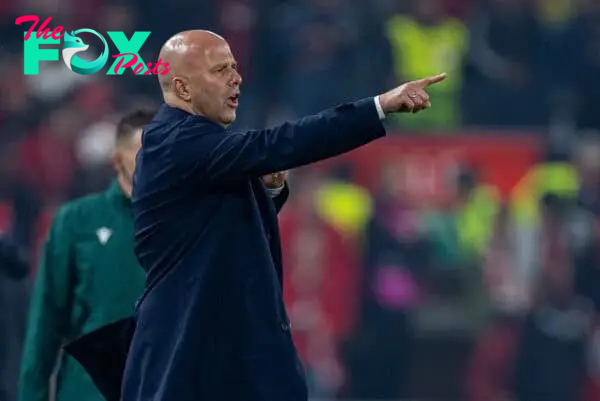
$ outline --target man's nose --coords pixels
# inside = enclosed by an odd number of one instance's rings
[[[231,84],[234,86],[240,86],[242,82],[242,78],[238,71],[234,70],[233,73]]]

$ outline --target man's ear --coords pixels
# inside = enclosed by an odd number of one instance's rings
[[[115,172],[118,174],[122,173],[123,167],[123,157],[122,153],[118,150],[115,150],[112,155],[111,158],[111,163]]]
[[[182,79],[180,78],[175,78],[173,81],[174,87],[174,91],[177,97],[181,98],[182,100],[189,101],[191,100],[191,93],[190,93],[188,84]]]

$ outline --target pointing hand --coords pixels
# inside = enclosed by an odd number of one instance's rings
[[[379,100],[384,113],[391,113],[402,112],[415,113],[431,107],[429,96],[426,91],[428,87],[443,81],[446,77],[445,73],[414,81],[408,82],[385,93],[380,96]]]

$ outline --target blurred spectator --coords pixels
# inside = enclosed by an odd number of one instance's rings
[[[506,304],[498,303],[496,314],[489,325],[480,336],[476,343],[468,364],[467,373],[467,386],[466,393],[468,401],[513,401],[512,390],[512,383],[514,371],[516,348],[519,338],[518,334],[521,324],[519,316],[515,311],[510,299],[506,297]]]
[[[571,255],[575,270],[576,292],[592,301],[597,311],[600,311],[600,255],[598,251],[598,245],[600,241],[599,221],[600,215],[600,144],[597,139],[586,138],[577,149],[574,160],[574,167],[578,173],[579,181],[579,189],[574,207],[569,217],[568,226],[568,237]]]
[[[504,303],[508,296],[512,305],[519,310],[524,310],[530,303],[529,295],[531,291],[531,275],[537,273],[529,265],[523,264],[519,255],[524,252],[523,243],[519,242],[517,230],[507,205],[503,205],[500,210],[495,220],[493,234],[485,256],[484,265],[484,273],[486,288],[489,294],[492,304]]]
[[[584,208],[596,216],[600,215],[600,132],[596,131],[588,131],[581,134],[581,138],[574,150],[572,165],[578,176],[578,198]]]
[[[461,70],[463,57],[467,50],[468,42],[468,33],[463,23],[459,20],[451,18],[444,14],[440,0],[413,0],[411,14],[407,15],[398,14],[390,18],[387,22],[387,33],[392,49],[396,82],[409,81],[444,72],[448,72],[448,78],[443,84],[431,89],[432,102],[436,104],[431,113],[423,114],[410,119],[401,118],[403,124],[427,128],[437,128],[452,129],[460,123],[460,111],[458,107],[458,97],[462,83]]]
[[[397,78],[394,72],[395,68],[392,58],[391,46],[388,38],[386,26],[383,22],[401,5],[393,0],[375,0],[371,2],[366,2],[355,0],[351,3],[356,16],[354,24],[357,24],[356,41],[353,45],[353,50],[358,59],[354,62],[355,76],[352,83],[354,90],[352,97],[364,97],[376,92],[382,92],[398,84]]]
[[[284,113],[292,117],[298,117],[317,112],[326,107],[332,107],[348,98],[354,78],[354,62],[358,56],[352,50],[356,36],[356,22],[351,8],[345,7],[344,3],[338,0],[311,0],[310,2],[294,1],[278,9],[273,17],[276,30],[273,44],[277,63],[283,66],[279,92],[276,99],[285,101]],[[275,105],[281,110],[283,105]]]
[[[301,357],[307,366],[314,396],[332,396],[342,384],[343,374],[338,353],[338,346],[340,341],[347,338],[354,324],[357,295],[358,271],[356,251],[352,242],[344,241],[343,236],[317,214],[314,202],[316,198],[315,193],[319,187],[319,182],[309,175],[295,179],[295,186],[298,196],[285,207],[280,219],[283,255],[287,269],[284,275],[284,289],[286,304],[289,310],[295,342]]]
[[[425,226],[424,236],[431,244],[431,264],[428,284],[432,294],[419,311],[419,325],[424,332],[461,332],[480,329],[486,323],[489,311],[489,294],[485,289],[484,267],[485,253],[489,246],[493,231],[493,225],[500,207],[497,190],[491,186],[479,180],[477,171],[470,167],[463,166],[456,173],[451,171],[449,183],[451,197],[443,203],[423,211],[422,220]]]
[[[15,401],[17,396],[17,382],[26,323],[28,289],[27,282],[23,279],[29,274],[29,261],[16,244],[6,234],[2,234],[0,238],[0,310],[3,310],[0,314],[0,401]]]
[[[451,176],[451,187],[455,187],[454,195],[447,204],[439,206],[434,212],[426,213],[424,218],[430,238],[436,246],[437,254],[437,266],[449,270],[454,270],[478,263],[489,243],[492,233],[493,225],[499,205],[497,191],[479,180],[476,172],[469,168],[462,168],[455,177]]]
[[[6,277],[8,277],[14,280],[21,280],[28,276],[30,270],[29,261],[26,253],[6,234],[0,234],[0,274]]]
[[[83,126],[73,139],[73,150],[76,163],[76,168],[73,179],[74,185],[70,185],[69,196],[74,197],[82,196],[88,193],[100,191],[108,184],[112,177],[113,171],[110,163],[110,159],[114,146],[114,135],[117,119],[115,109],[130,109],[131,107],[114,100],[117,91],[111,83],[113,81],[104,80],[104,82],[82,86],[75,94],[75,102],[83,115],[87,126]],[[144,105],[140,102],[135,102],[137,108]]]
[[[520,337],[516,352],[514,396],[515,401],[536,401],[540,400],[557,401],[581,400],[586,382],[587,372],[587,360],[586,353],[589,341],[592,321],[589,308],[573,292],[571,272],[566,270],[548,270],[542,276],[533,310],[526,318],[520,332]]]
[[[43,206],[43,202],[35,188],[22,180],[18,173],[17,166],[17,145],[13,142],[9,142],[0,147],[0,232],[9,235],[18,246],[28,252],[32,251],[32,245],[34,226]]]
[[[571,23],[571,52],[567,54],[571,59],[572,82],[574,91],[579,104],[576,113],[576,123],[579,128],[600,129],[600,117],[596,107],[600,98],[600,84],[596,78],[600,72],[600,31],[598,27],[600,20],[600,4],[593,0],[583,0],[580,15]]]
[[[71,188],[70,196],[82,196],[87,193],[96,192],[106,185],[112,176],[112,172],[110,164],[110,156],[114,148],[114,134],[116,127],[111,115],[107,118],[93,123],[81,132],[76,143],[76,154],[77,162],[76,179],[77,185]]]
[[[74,136],[80,127],[81,122],[75,109],[65,108],[54,111],[41,127],[21,143],[19,153],[19,168],[23,181],[35,187],[49,204],[58,204],[65,200],[65,196],[68,192],[75,169],[74,148]]]
[[[430,246],[422,236],[418,213],[414,206],[407,202],[397,165],[384,166],[378,191],[376,195],[374,213],[366,229],[365,238],[362,302],[357,330],[353,339],[346,344],[345,356],[351,380],[347,396],[353,398],[401,398],[408,394],[409,357],[413,335],[408,313],[417,306],[422,295],[419,280],[428,269]]]
[[[372,200],[368,191],[352,182],[353,167],[349,165],[340,165],[331,172],[328,178],[319,188],[316,194],[316,208],[319,215],[341,234],[343,238],[349,241],[358,241],[362,239],[361,235],[364,231],[372,212]]]
[[[573,60],[577,58],[577,53],[580,46],[579,40],[573,28],[573,23],[577,16],[577,1],[569,0],[534,0],[535,13],[540,25],[541,34],[539,71],[535,71],[542,83],[539,94],[549,119],[546,123],[553,125],[573,125],[575,106],[574,88],[573,83],[575,78],[577,67]]]
[[[22,139],[25,134],[35,128],[50,107],[35,97],[27,86],[27,77],[23,75],[23,62],[22,55],[12,58],[8,55],[4,55],[9,59],[5,61],[0,69],[3,79],[0,83],[0,118],[3,128],[3,137],[0,142],[9,139]]]
[[[589,355],[587,361],[588,370],[587,381],[584,390],[584,401],[594,401],[600,399],[600,328],[597,316],[593,324],[593,326],[589,350]]]
[[[465,84],[463,91],[463,108],[465,123],[469,124],[516,128],[542,125],[544,121],[544,107],[540,97],[542,88],[538,73],[540,65],[539,61],[540,45],[542,38],[542,33],[530,2],[524,2],[520,0],[491,0],[479,4],[469,26],[470,36],[470,47],[466,65]]]

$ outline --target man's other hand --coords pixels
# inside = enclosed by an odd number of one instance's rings
[[[289,174],[288,170],[281,172],[270,174],[263,176],[262,179],[266,187],[270,189],[274,189],[279,188],[283,186]]]
[[[426,89],[430,86],[438,83],[442,81],[446,78],[446,73],[441,74],[414,81],[408,82],[385,93],[379,96],[379,101],[382,109],[385,114],[400,112],[416,113],[423,110],[428,109],[431,105]]]

